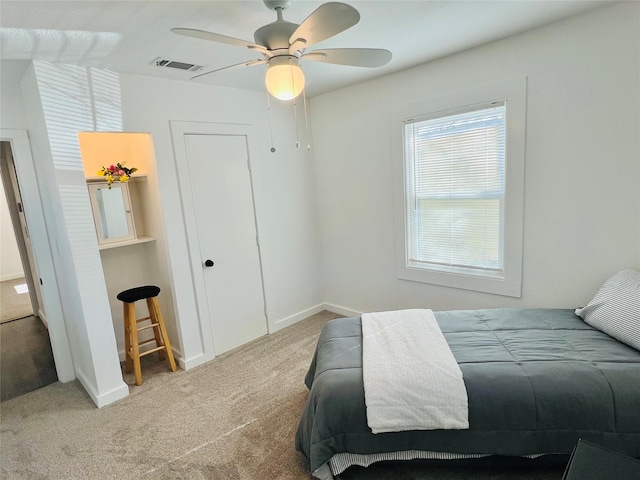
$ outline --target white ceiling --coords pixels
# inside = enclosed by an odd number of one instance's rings
[[[261,57],[247,49],[180,36],[169,32],[173,26],[203,29],[253,42],[253,31],[276,20],[276,14],[259,0],[196,1],[184,0],[163,1],[153,0],[131,1],[127,0],[59,1],[1,0],[0,5],[1,59],[25,60],[36,59],[107,68],[114,71],[188,80],[194,73],[148,65],[157,57],[198,64],[214,69]],[[410,67],[609,4],[615,0],[436,0],[344,0],[360,12],[361,18],[357,25],[317,45],[318,48],[363,47],[389,49],[394,57],[386,66],[374,69],[343,66],[312,62],[301,62],[307,78],[307,95],[312,96]],[[194,81],[254,90],[264,89],[264,66],[252,66],[215,73]],[[325,1],[295,0],[284,13],[285,20],[299,24]]]

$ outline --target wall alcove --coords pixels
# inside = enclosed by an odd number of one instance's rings
[[[122,303],[115,298],[120,291],[143,285],[159,285],[164,292],[160,299],[163,312],[171,312],[172,306],[168,301],[170,293],[165,282],[166,273],[162,271],[164,234],[161,223],[157,221],[158,210],[154,147],[151,134],[128,132],[79,132],[78,137],[86,181],[96,226],[96,232],[120,358],[124,359],[124,344]],[[113,182],[110,189],[104,177],[97,173],[104,167],[108,168],[119,163],[128,168],[137,168],[126,183]],[[172,323],[172,315],[168,314],[168,319]]]

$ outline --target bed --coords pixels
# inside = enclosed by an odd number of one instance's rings
[[[296,448],[309,459],[311,471],[316,478],[330,479],[352,465],[367,466],[379,460],[406,460],[418,458],[454,459],[496,455],[533,457],[550,454],[570,454],[580,437],[640,459],[640,351],[591,326],[571,309],[490,309],[435,312],[435,317],[462,372],[468,396],[468,429],[402,431],[373,434],[367,423],[362,371],[362,330],[360,318],[343,318],[330,321],[323,327],[305,382],[309,390],[309,397],[301,416],[295,439]],[[640,290],[634,292],[635,309],[640,301]],[[633,314],[635,325],[640,325],[640,319]]]

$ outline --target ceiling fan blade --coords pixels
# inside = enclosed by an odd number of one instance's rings
[[[385,49],[351,48],[340,48],[336,49],[331,49],[317,50],[307,53],[302,56],[303,59],[326,63],[372,68],[382,66],[388,63],[392,57],[392,53]]]
[[[188,28],[172,28],[171,32],[182,35],[205,40],[228,44],[229,45],[237,46],[259,50],[260,51],[267,50],[264,46],[258,45],[254,43],[239,39],[203,30]]]
[[[201,73],[190,78],[191,80],[207,75],[224,70],[232,69],[234,68],[246,66],[251,66],[259,64],[266,63],[268,59],[255,59],[236,64]]]
[[[290,38],[289,43],[292,44],[300,40],[304,40],[304,47],[306,48],[333,36],[349,28],[358,23],[360,16],[357,10],[349,5],[337,2],[330,2],[322,5],[312,13],[299,25]]]

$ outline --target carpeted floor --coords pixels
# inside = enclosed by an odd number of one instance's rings
[[[28,316],[33,315],[33,309],[28,291],[24,293],[18,293],[15,288],[17,286],[26,285],[25,277],[17,279],[0,282],[0,296],[1,300],[0,311],[0,323],[3,323]]]
[[[143,385],[131,387],[131,396],[101,409],[96,408],[78,383],[56,383],[3,403],[0,412],[0,477],[4,479],[121,479],[297,480],[310,478],[307,460],[295,450],[293,441],[299,416],[308,394],[303,382],[322,324],[338,315],[322,312],[292,326],[223,355],[205,365],[186,371],[170,372],[165,362],[158,362],[156,355],[143,358]],[[352,468],[341,477],[345,480],[442,480],[481,479],[560,480],[563,467],[514,468],[500,465],[488,467],[461,465],[433,466],[381,465],[366,469]],[[133,385],[133,375],[126,375],[124,380]]]

